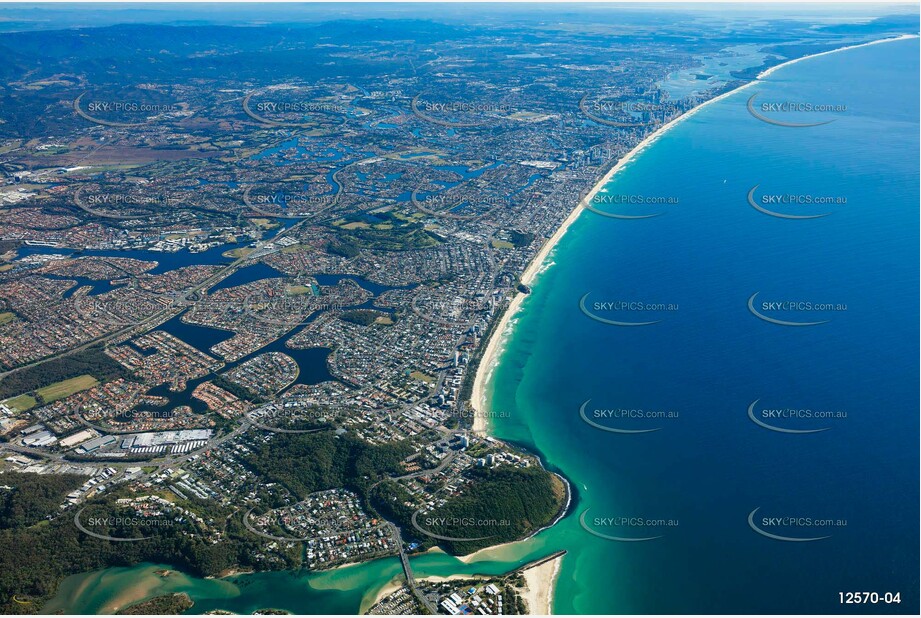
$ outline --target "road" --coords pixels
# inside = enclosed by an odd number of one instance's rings
[[[409,559],[406,553],[399,529],[396,525],[389,523],[393,538],[400,552],[400,558],[409,589],[430,614],[438,614],[437,609],[425,596],[417,586]]]
[[[200,454],[218,446],[231,439],[240,435],[252,426],[248,421],[243,421],[239,426],[229,433],[214,437],[209,440],[200,448],[186,453],[131,462],[112,460],[76,460],[68,459],[65,453],[52,453],[44,449],[40,449],[9,443],[0,443],[0,452],[8,451],[49,459],[57,463],[75,465],[96,465],[100,467],[110,467],[115,468],[155,466],[162,467],[170,467],[195,455]]]
[[[207,290],[231,275],[242,265],[250,260],[250,255],[238,258],[205,280],[191,288],[184,291],[181,297],[177,297],[177,307],[170,307],[139,322],[131,324],[117,330],[64,351],[0,373],[0,380],[11,374],[36,366],[55,359],[65,357],[71,354],[130,335],[135,331],[140,334],[150,329],[155,325],[169,320],[188,308],[189,304],[183,301],[203,290]],[[275,243],[301,226],[316,218],[324,212],[335,205],[337,200],[328,206],[299,221],[288,228],[282,229],[271,238],[258,243],[254,252],[265,256],[264,247],[271,243]]]
[[[373,532],[382,528],[388,524],[382,523],[370,528],[358,530],[351,529],[347,530],[335,530],[329,531],[319,536],[307,537],[285,537],[273,535],[259,530],[255,528],[250,520],[251,514],[255,507],[253,507],[243,515],[242,519],[244,524],[248,531],[255,535],[271,540],[282,542],[302,542],[314,540],[320,540],[330,536],[346,534],[353,532]]]

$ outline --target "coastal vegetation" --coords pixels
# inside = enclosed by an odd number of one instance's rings
[[[47,518],[48,513],[58,512],[66,494],[85,480],[81,477],[7,473],[0,476],[0,484],[11,489],[0,489],[0,612],[7,614],[33,613],[40,610],[43,602],[55,592],[61,580],[69,575],[114,566],[129,566],[145,562],[168,563],[197,576],[215,576],[224,571],[241,567],[264,570],[297,568],[300,556],[280,550],[272,555],[264,553],[260,540],[247,531],[240,516],[233,516],[234,510],[211,501],[176,499],[176,506],[197,514],[201,521],[194,523],[183,518],[168,525],[145,526],[143,532],[144,539],[133,542],[112,542],[83,533],[74,524],[75,511],[69,510],[52,519]],[[94,521],[100,526],[93,531],[119,538],[138,537],[138,527],[128,526],[111,516],[125,513],[115,505],[118,498],[130,495],[123,492],[116,492],[87,503],[81,521]]]
[[[413,526],[412,517],[417,508],[410,506],[413,498],[396,482],[382,483],[374,492],[374,503],[383,514],[399,524],[407,537],[415,538],[425,549],[437,544],[452,555],[466,555],[486,547],[521,539],[550,524],[566,506],[566,487],[557,476],[538,466],[526,467],[500,466],[496,468],[474,468],[467,473],[468,484],[456,495],[449,497],[445,504],[432,511],[417,516],[417,522],[421,527],[435,535],[459,540],[445,540],[426,535]],[[464,524],[451,523],[460,521]]]
[[[188,594],[184,593],[176,593],[172,594],[159,596],[130,606],[117,613],[120,615],[178,615],[191,608],[194,604]]]
[[[673,272],[672,266],[701,266],[681,254],[684,240],[717,264],[746,226],[774,229],[739,204],[743,180],[720,161],[678,155],[675,165],[652,165],[649,178],[656,192],[674,189],[688,203],[653,228],[637,223],[625,245],[600,221],[571,236],[575,267],[560,246],[556,288],[527,302],[524,314],[540,313],[538,337],[527,317],[496,371],[494,407],[496,438],[467,429],[488,364],[500,363],[497,339],[542,263],[587,199],[678,119],[779,61],[895,28],[917,30],[917,19],[873,25],[765,18],[755,30],[713,17],[704,21],[630,11],[599,20],[577,14],[479,18],[485,27],[416,19],[313,19],[303,27],[272,23],[263,8],[245,31],[191,18],[193,28],[136,23],[94,28],[30,29],[5,33],[3,147],[2,233],[24,239],[0,242],[0,399],[14,412],[4,419],[4,469],[41,470],[43,475],[0,472],[0,607],[6,613],[122,611],[126,614],[169,614],[192,610],[192,599],[157,587],[174,567],[186,573],[169,583],[219,613],[347,612],[400,581],[398,553],[435,547],[460,555],[528,537],[560,517],[568,500],[568,484],[502,435],[542,448],[584,488],[584,508],[617,502],[607,494],[652,491],[662,495],[714,474],[691,467],[701,444],[679,437],[665,450],[688,474],[677,476],[668,457],[632,466],[650,454],[647,442],[611,441],[574,420],[573,393],[596,396],[598,360],[612,355],[595,323],[574,320],[573,290],[628,289],[625,273],[592,266],[617,262],[611,248],[670,247],[636,271],[638,279],[688,285],[690,299],[712,283],[723,293],[720,268]],[[668,604],[701,600],[714,580],[731,592],[748,582],[719,577],[720,554],[685,578],[681,559],[633,563],[625,592],[606,587],[617,545],[600,543],[571,518],[556,530],[464,566],[435,553],[405,561],[404,607],[424,614],[459,591],[458,613],[531,614],[559,613],[675,608]],[[674,359],[668,327],[618,355],[654,367]],[[132,118],[124,109],[97,124],[86,112],[92,100],[168,103],[169,111]],[[474,599],[486,582],[468,572],[505,570],[552,546],[577,551],[567,563],[549,556],[492,580],[495,588]],[[698,193],[725,184],[727,221],[695,216]],[[771,272],[807,257],[809,246],[841,257],[833,243],[798,243],[795,223],[787,240],[804,251],[771,253]],[[897,545],[880,543],[882,561],[861,555],[869,570],[902,567]],[[709,410],[697,379],[671,401]],[[86,293],[98,309],[130,321],[93,321],[77,308]],[[634,391],[667,392],[639,369],[627,375]],[[713,150],[733,146],[713,105]],[[677,534],[661,546],[680,558],[697,537]],[[807,599],[815,581],[803,586],[755,603]],[[248,571],[286,571],[216,582],[196,578]],[[253,113],[259,103],[301,110],[272,118]],[[614,487],[609,472],[627,466],[643,470]],[[905,486],[895,461],[879,471],[894,486]],[[251,206],[250,189],[269,199],[274,215]],[[708,245],[687,231],[693,219],[713,235]],[[840,93],[859,108],[858,78]],[[319,577],[302,571],[367,562]],[[101,342],[120,348],[125,368],[107,356]],[[137,381],[69,395],[119,377]],[[695,191],[687,196],[673,181],[684,173]],[[743,290],[728,290],[727,307],[740,307]],[[899,349],[878,335],[866,349]],[[105,436],[81,442],[95,423]],[[747,135],[743,123],[729,123],[732,135]],[[799,149],[821,161],[822,148]],[[845,140],[837,154],[861,149]],[[584,354],[567,353],[574,336]]]

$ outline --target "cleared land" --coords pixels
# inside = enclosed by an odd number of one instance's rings
[[[16,397],[5,400],[3,403],[8,407],[15,412],[24,412],[32,408],[37,404],[37,400],[30,395],[24,394]]]
[[[251,254],[255,249],[248,247],[241,247],[228,251],[226,251],[222,254],[226,257],[235,258],[244,258]]]
[[[93,376],[85,374],[84,375],[54,383],[48,386],[40,388],[36,392],[42,399],[46,403],[50,403],[81,391],[86,390],[95,386],[99,383]]]

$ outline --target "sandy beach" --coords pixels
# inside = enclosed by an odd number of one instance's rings
[[[552,611],[553,588],[560,571],[560,566],[563,556],[559,556],[553,559],[528,569],[522,572],[526,584],[524,589],[520,590],[522,596],[527,604],[529,615],[550,615]]]
[[[521,282],[528,286],[544,266],[547,258],[574,221],[580,216],[584,205],[589,204],[611,179],[642,151],[681,122],[687,120],[706,107],[741,91],[756,85],[762,80],[781,68],[809,59],[836,53],[850,49],[908,39],[919,38],[915,35],[903,35],[839,48],[790,60],[762,71],[754,80],[704,102],[658,128],[623,156],[592,188],[576,205],[553,235],[544,243],[521,276]],[[471,395],[471,405],[475,411],[471,431],[480,434],[487,434],[487,412],[484,400],[486,384],[498,360],[498,348],[505,335],[511,318],[516,314],[527,295],[519,292],[514,297],[492,333],[477,369]]]
[[[528,286],[545,266],[548,257],[572,224],[580,215],[583,209],[609,181],[642,151],[677,125],[706,107],[750,87],[756,86],[765,78],[782,68],[810,58],[827,55],[855,48],[907,39],[919,38],[915,35],[903,35],[844,47],[790,60],[763,71],[753,80],[734,89],[706,101],[668,122],[649,135],[628,152],[609,170],[575,206],[553,235],[542,245],[522,275],[521,282]],[[506,337],[510,321],[520,308],[526,294],[516,293],[493,332],[487,344],[475,375],[471,398],[474,415],[472,430],[481,435],[486,434],[488,430],[485,388],[498,361],[500,344]],[[548,615],[552,609],[553,587],[558,575],[562,556],[524,572],[527,589],[522,592],[532,615]],[[484,549],[459,559],[467,563],[481,557],[486,553],[501,551],[503,545]]]
[[[373,598],[365,597],[362,601],[360,608],[359,613],[364,614],[372,607],[381,601],[385,597],[399,590],[404,584],[404,580],[401,578],[394,578],[386,584],[375,594]]]
[[[483,560],[497,560],[501,561],[515,559],[503,554],[503,551],[532,537],[536,532],[524,538],[482,548],[472,553],[455,557],[460,561],[466,564]]]
[[[772,67],[762,72],[757,76],[756,80],[762,79],[770,75],[777,70],[804,60],[832,54],[851,49],[902,40],[918,38],[918,35],[902,35],[902,36],[880,39],[868,42],[851,45],[790,60]],[[752,84],[746,84],[744,87]]]

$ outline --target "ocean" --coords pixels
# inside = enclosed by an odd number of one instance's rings
[[[534,447],[579,487],[579,502],[559,533],[570,552],[564,560],[554,607],[557,613],[765,613],[916,612],[918,608],[918,134],[918,39],[846,50],[783,67],[762,82],[708,106],[667,132],[608,182],[594,207],[608,213],[658,216],[625,220],[585,211],[558,244],[518,315],[490,387],[492,410],[507,413],[495,422],[496,434]],[[838,592],[900,592],[901,604],[841,605]],[[811,127],[780,126],[756,118],[745,105],[754,94],[754,112],[785,123],[833,122]],[[772,102],[826,106],[822,112],[781,112]],[[747,304],[754,294],[753,309],[770,320],[818,324],[807,326],[782,325],[757,317]],[[747,520],[754,510],[753,526],[776,536],[818,541],[782,541],[756,532]],[[774,215],[827,216],[809,220]],[[586,530],[574,523],[585,512]]]
[[[568,549],[555,590],[554,613],[918,613],[918,317],[919,93],[918,39],[846,50],[785,66],[759,83],[708,106],[664,134],[611,179],[593,207],[609,214],[652,217],[627,220],[584,211],[557,245],[505,336],[501,358],[487,385],[492,433],[532,450],[573,483],[572,512],[555,526],[526,541],[486,551],[469,564],[435,552],[413,559],[416,576],[503,572],[558,549]],[[141,598],[184,589],[196,602],[194,613],[214,608],[242,612],[269,606],[301,613],[353,613],[365,608],[373,594],[401,572],[396,558],[315,574],[272,573],[244,575],[216,582],[179,576],[167,584],[145,566],[80,575],[68,580],[46,610],[82,613],[110,609],[124,595]],[[879,592],[876,604],[841,604],[841,592]],[[791,103],[824,106],[820,111],[785,111]],[[755,116],[788,123],[825,124],[798,128],[767,122]]]

